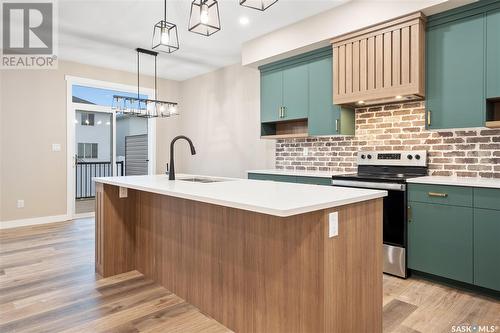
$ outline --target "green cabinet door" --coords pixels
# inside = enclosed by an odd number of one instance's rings
[[[410,202],[411,212],[411,218],[408,224],[408,267],[412,269],[468,283],[473,283],[473,209],[468,207],[460,207],[414,202]]]
[[[486,84],[487,94],[487,98],[491,98],[500,97],[500,10],[496,10],[487,13],[486,21],[487,20],[486,42],[487,56],[486,71],[487,79]]]
[[[496,210],[480,209],[474,209],[474,284],[484,287],[500,291],[500,211]]]
[[[261,122],[271,122],[280,120],[280,109],[283,105],[283,72],[278,70],[279,71],[261,72]]]
[[[309,65],[309,113],[308,126],[309,134],[313,136],[318,135],[324,135],[339,134],[340,127],[338,123],[340,116],[340,107],[333,105],[333,101],[332,97],[333,93],[332,76],[332,57],[328,57],[313,61]]]
[[[308,72],[308,64],[306,63],[286,68],[283,71],[283,106],[285,107],[283,120],[303,119],[308,117],[308,97],[309,90],[308,87],[309,83]]]
[[[427,54],[426,61],[426,103],[427,109],[430,113],[430,129],[474,127],[484,126],[485,115],[484,86],[485,78],[484,69],[485,47],[484,42],[485,36],[484,25],[485,15],[479,14],[429,28],[426,35],[426,50]]]

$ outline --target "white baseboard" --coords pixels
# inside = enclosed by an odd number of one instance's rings
[[[54,216],[49,216],[33,218],[26,219],[22,219],[6,221],[0,221],[0,229],[4,229],[20,227],[38,225],[65,221],[73,219],[66,215],[58,215]]]

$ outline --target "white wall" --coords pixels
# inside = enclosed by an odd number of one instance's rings
[[[327,11],[244,43],[242,49],[242,64],[256,66],[275,61],[321,47],[329,45],[329,40],[334,37],[417,11],[422,11],[427,15],[433,14],[469,3],[476,0],[422,0],[418,1],[412,0],[352,0],[343,5],[339,6]]]
[[[260,140],[260,76],[258,70],[237,65],[232,65],[216,71],[181,82],[181,114],[178,120],[181,130],[176,132],[184,134],[191,138],[198,152],[195,156],[191,156],[187,144],[179,142],[176,146],[176,171],[181,172],[217,176],[240,177],[246,177],[246,169],[272,168],[274,164],[274,141]]]

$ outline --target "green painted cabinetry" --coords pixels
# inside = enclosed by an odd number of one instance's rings
[[[476,2],[434,15],[427,17],[426,44],[426,92],[427,124],[428,128],[434,129],[474,127],[485,126],[485,121],[497,119],[491,113],[492,103],[487,103],[486,99],[500,97],[500,0],[481,0]]]
[[[486,21],[486,33],[487,55],[486,59],[487,69],[487,76],[486,87],[487,89],[486,98],[493,98],[500,97],[500,10],[487,12]]]
[[[258,173],[249,173],[248,175],[248,179],[261,180],[266,180],[282,182],[289,182],[293,183],[297,181],[295,176],[287,175],[264,174]]]
[[[355,127],[354,122],[354,110],[343,108],[333,103],[333,64],[331,47],[327,47],[261,67],[261,133],[262,137],[275,135],[286,131],[286,124],[294,121],[301,120],[306,128],[306,135],[312,136],[327,135],[353,135]]]
[[[309,105],[309,99],[308,88],[309,84],[308,63],[304,63],[283,69],[283,104],[282,120],[288,120],[303,119],[308,117]]]
[[[482,13],[428,28],[426,35],[426,103],[429,129],[475,127],[484,126],[485,118],[485,72],[484,68],[485,58],[485,17]]]
[[[442,185],[420,184],[409,184],[408,191],[409,208],[408,227],[408,267],[412,269],[460,281],[495,290],[500,291],[500,189],[494,188],[478,188]]]
[[[474,209],[474,283],[479,286],[488,288],[500,291],[500,210],[478,209]]]
[[[269,72],[261,73],[261,122],[269,122],[278,121],[280,118],[280,108],[282,107],[283,99],[283,91],[282,87],[283,83],[283,75],[282,71],[271,71]]]
[[[261,180],[266,180],[286,182],[307,184],[318,185],[323,185],[327,186],[331,185],[331,178],[323,177],[300,176],[284,175],[269,174],[257,173],[248,173],[248,179]]]
[[[352,110],[342,108],[341,106],[333,104],[332,99],[333,84],[332,75],[332,69],[333,63],[331,55],[313,61],[309,63],[309,106],[308,131],[311,136],[331,135],[333,134],[354,135],[354,114]]]
[[[412,269],[433,274],[468,283],[473,283],[473,208],[454,206],[445,206],[437,204],[413,202],[410,204],[411,210],[411,218],[408,224],[408,267]]]

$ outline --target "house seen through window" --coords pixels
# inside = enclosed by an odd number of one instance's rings
[[[94,126],[95,115],[92,113],[81,113],[81,125],[84,126]]]
[[[80,158],[98,158],[98,144],[96,143],[78,143],[78,148],[77,157]]]

